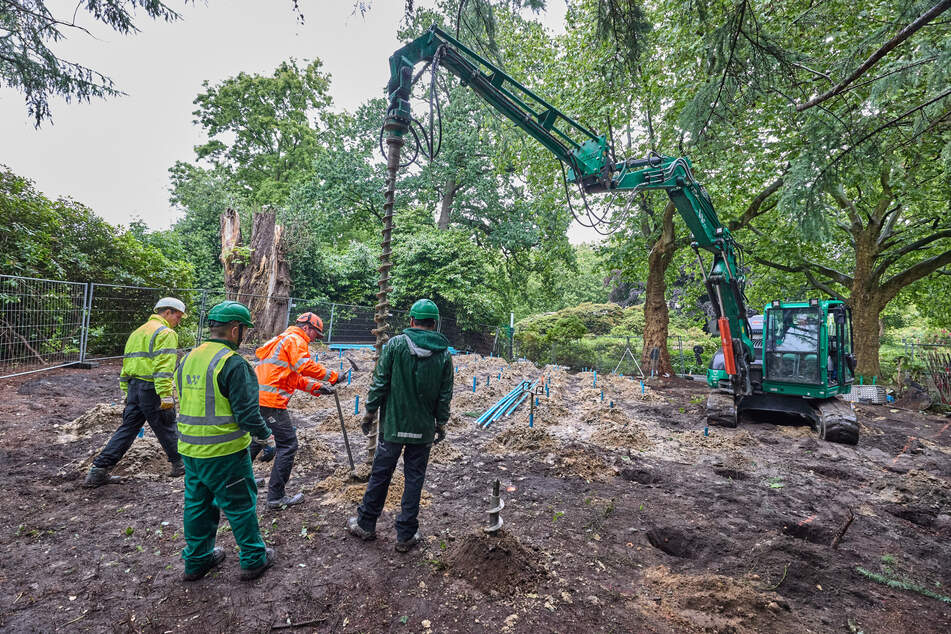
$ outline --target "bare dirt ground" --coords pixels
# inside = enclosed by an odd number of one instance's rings
[[[395,553],[392,524],[403,482],[397,477],[374,543],[360,543],[342,528],[362,496],[362,486],[348,481],[345,453],[333,399],[298,394],[291,403],[302,446],[288,492],[305,491],[306,503],[277,513],[259,509],[262,532],[278,553],[278,564],[257,582],[240,583],[234,542],[224,521],[219,539],[229,556],[219,570],[195,584],[181,584],[182,480],[166,477],[167,464],[150,430],[135,444],[114,473],[130,476],[121,484],[90,490],[80,487],[88,463],[119,423],[117,365],[62,370],[0,382],[3,474],[0,532],[0,627],[5,631],[133,631],[536,632],[594,631],[601,632],[950,632],[951,605],[918,592],[881,585],[859,572],[859,568],[913,585],[940,597],[951,594],[951,430],[947,419],[888,407],[859,406],[862,434],[858,448],[821,443],[807,427],[745,422],[737,429],[712,428],[703,433],[704,386],[680,379],[658,380],[643,388],[629,378],[592,376],[474,356],[456,357],[457,380],[448,440],[433,450],[420,517],[425,544],[408,554]],[[480,430],[473,418],[518,382],[545,373],[551,376],[551,398],[540,397],[534,428],[529,429],[527,401],[512,417]],[[368,376],[362,371],[339,390],[356,459],[365,457],[353,397],[364,400]],[[497,538],[483,535],[491,483],[498,477],[503,485],[505,533]],[[831,545],[851,514],[854,518],[835,549]],[[328,355],[326,364],[336,369],[342,361]],[[270,465],[255,463],[260,476]],[[368,369],[368,354],[356,353]]]

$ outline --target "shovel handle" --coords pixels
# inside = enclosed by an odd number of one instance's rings
[[[342,412],[342,408],[340,403],[339,396],[335,390],[334,392],[334,396],[339,417],[342,431],[351,471],[356,470],[352,456],[351,450],[345,425],[345,420]]]

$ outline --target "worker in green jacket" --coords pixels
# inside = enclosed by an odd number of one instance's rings
[[[241,579],[249,580],[259,577],[274,563],[274,550],[266,548],[260,533],[256,509],[257,489],[248,448],[254,436],[257,442],[265,443],[272,434],[261,415],[258,403],[258,383],[252,367],[237,351],[247,329],[253,326],[248,308],[238,302],[226,301],[213,307],[207,315],[211,338],[185,356],[177,371],[176,378],[181,400],[178,424],[178,449],[183,457],[185,469],[184,510],[184,534],[186,545],[182,555],[185,565],[183,581],[193,581],[201,578],[225,559],[225,550],[215,546],[221,510],[227,519],[240,552]]]
[[[140,430],[147,421],[160,443],[171,465],[170,477],[178,477],[184,475],[184,467],[177,448],[173,375],[176,365],[178,350],[178,338],[174,329],[185,316],[186,307],[182,301],[172,297],[164,297],[155,304],[154,313],[148,321],[133,332],[126,341],[120,378],[120,387],[125,395],[122,423],[103,450],[95,459],[85,481],[85,486],[94,487],[117,482],[122,479],[109,473],[127,452]]]
[[[378,410],[381,428],[366,490],[356,516],[350,518],[347,524],[348,531],[364,540],[374,539],[376,522],[382,511],[391,479],[401,453],[403,457],[405,483],[400,512],[395,522],[397,535],[396,550],[405,553],[419,543],[418,520],[419,504],[431,447],[445,438],[445,425],[450,415],[450,403],[453,392],[453,368],[447,339],[435,330],[439,314],[437,306],[430,299],[419,299],[410,309],[410,327],[388,341],[383,348],[374,372],[366,401],[366,412],[362,425],[364,434],[369,434],[375,423]]]

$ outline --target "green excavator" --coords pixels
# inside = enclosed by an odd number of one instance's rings
[[[561,162],[567,196],[569,183],[577,187],[586,207],[588,194],[635,192],[664,189],[694,237],[692,243],[715,314],[712,322],[721,337],[720,366],[708,369],[707,381],[713,389],[707,403],[708,422],[734,428],[742,415],[777,417],[794,416],[809,422],[823,440],[856,445],[859,433],[853,408],[836,395],[850,393],[854,370],[850,309],[839,300],[812,299],[802,302],[771,302],[764,310],[762,340],[754,344],[744,290],[746,281],[741,248],[725,225],[720,222],[706,189],[696,180],[688,157],[651,156],[618,160],[608,140],[569,117],[436,25],[391,55],[388,100],[380,141],[389,145],[387,201],[392,205],[395,170],[399,165],[399,153],[405,139],[415,140],[416,153],[434,157],[439,143],[413,115],[410,104],[412,87],[424,72],[414,73],[416,65],[425,63],[435,75],[439,67],[449,71],[490,106],[548,149]],[[429,100],[431,110],[435,99],[433,83]],[[708,253],[711,261],[705,265],[701,251]],[[433,131],[432,112],[428,128]]]

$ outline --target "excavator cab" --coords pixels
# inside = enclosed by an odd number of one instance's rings
[[[762,369],[763,391],[767,393],[792,394],[809,398],[826,398],[849,391],[854,369],[854,358],[852,354],[851,320],[848,308],[841,301],[812,299],[807,302],[773,302],[765,308],[762,356]]]

